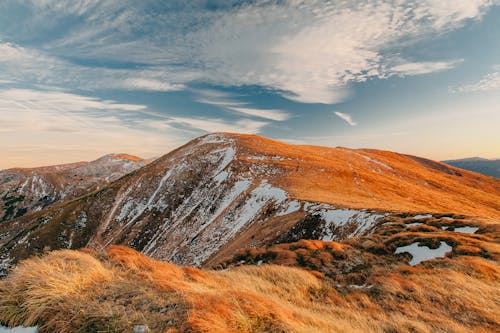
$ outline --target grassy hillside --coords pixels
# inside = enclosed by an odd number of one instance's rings
[[[130,332],[134,324],[147,324],[153,332],[492,332],[500,326],[500,282],[499,249],[500,231],[498,224],[447,218],[429,218],[416,221],[402,217],[385,225],[372,235],[339,243],[303,240],[295,243],[280,244],[263,250],[244,250],[226,264],[224,270],[203,270],[156,261],[125,247],[113,246],[104,253],[62,250],[26,260],[16,267],[5,280],[0,281],[0,322],[12,325],[39,325],[42,332]],[[453,249],[445,258],[426,261],[414,267],[408,266],[409,254],[393,255],[395,248],[415,242],[422,242],[432,248],[440,241],[445,241]],[[475,234],[458,232],[458,228],[471,224],[479,228]]]

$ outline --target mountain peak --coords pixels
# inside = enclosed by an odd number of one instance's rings
[[[105,155],[97,160],[102,159],[121,160],[133,162],[142,162],[146,161],[144,159],[137,156],[132,155],[124,153],[111,153],[113,154],[109,154]]]

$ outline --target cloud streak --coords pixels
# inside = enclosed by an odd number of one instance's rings
[[[500,91],[500,72],[494,72],[484,76],[482,79],[474,83],[456,87],[452,87],[449,89],[453,92],[464,93],[480,92],[487,91]]]
[[[43,91],[27,89],[9,89],[0,91],[0,110],[7,112],[10,108],[15,107],[26,110],[33,111],[65,110],[63,112],[73,112],[94,110],[138,111],[146,109],[146,105],[130,104],[124,104],[113,101],[100,99],[74,94],[56,91]]]
[[[348,114],[340,112],[334,112],[334,114],[338,116],[340,118],[345,121],[351,126],[355,126],[358,124],[352,118],[352,116]]]
[[[433,62],[410,62],[395,66],[389,70],[394,74],[402,76],[411,75],[419,75],[426,74],[448,70],[454,68],[458,64],[463,63],[463,58],[458,60],[447,61]]]
[[[243,133],[254,134],[259,133],[262,127],[268,125],[268,122],[249,120],[251,119],[243,119],[232,122],[221,119],[213,118],[205,118],[183,117],[170,117],[171,123],[185,125],[191,128],[200,130],[211,133],[214,132],[228,132]]]
[[[291,115],[283,110],[258,108],[253,107],[243,102],[235,101],[233,95],[226,93],[210,90],[195,90],[194,92],[201,96],[196,100],[200,103],[216,106],[229,112],[252,117],[281,122],[279,121],[285,121],[291,118]]]

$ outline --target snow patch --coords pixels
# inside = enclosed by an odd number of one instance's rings
[[[385,216],[385,214],[379,214],[368,211],[362,211],[354,209],[341,209],[328,205],[324,204],[308,205],[304,205],[304,210],[321,217],[321,219],[325,221],[324,234],[323,238],[320,240],[329,241],[339,240],[339,238],[335,231],[339,227],[344,228],[350,225],[355,225],[356,229],[346,236],[348,238],[363,234],[376,224],[377,221]]]
[[[412,222],[414,223],[410,223],[406,224],[406,227],[416,226],[420,225],[424,225],[424,223],[418,222]]]
[[[229,147],[224,150],[224,154],[222,160],[218,166],[214,174],[218,174],[222,172],[234,159],[236,155],[236,152],[234,148],[233,147]]]
[[[380,161],[362,154],[361,155],[364,159],[368,161],[376,164],[383,167],[384,168],[390,170],[392,170],[392,167]]]
[[[250,197],[246,202],[240,214],[237,219],[234,227],[238,230],[256,217],[258,212],[269,202],[273,200],[277,206],[287,200],[288,196],[287,192],[279,188],[274,187],[267,182],[267,180],[263,180],[260,185],[251,192]]]
[[[226,180],[228,178],[229,174],[227,171],[222,171],[214,177],[214,180],[219,184]]]
[[[362,289],[367,288],[365,289],[370,289],[374,286],[372,285],[367,285],[366,283],[361,285],[352,284],[348,286],[355,289]]]
[[[237,182],[231,191],[230,195],[226,197],[215,214],[213,219],[199,231],[209,230],[203,237],[204,241],[200,248],[195,249],[192,261],[193,265],[199,265],[214,253],[231,239],[246,226],[257,219],[268,204],[272,203],[276,206],[282,205],[288,198],[287,192],[268,183],[267,180],[263,180],[258,186],[251,191],[242,206],[235,206],[217,223],[223,228],[219,230],[214,229],[211,225],[219,215],[233,203],[238,194],[246,190],[252,184],[251,180],[245,179]],[[206,242],[208,235],[210,235],[210,242]]]
[[[291,214],[300,210],[301,206],[301,204],[299,200],[294,200],[289,202],[288,201],[287,205],[282,208],[276,215],[277,216],[282,216],[286,215]]]
[[[409,264],[412,266],[414,266],[421,262],[438,258],[444,258],[446,254],[452,250],[452,247],[442,240],[439,247],[435,249],[431,249],[426,246],[419,246],[420,242],[413,243],[413,244],[401,247],[398,247],[394,253],[396,254],[403,253],[408,253],[412,255],[412,258]]]
[[[11,267],[13,260],[14,259],[10,258],[8,254],[3,254],[0,258],[0,272],[3,271],[5,271]]]
[[[432,214],[421,214],[413,216],[413,220],[418,220],[422,219],[431,218],[433,217]]]
[[[37,327],[23,327],[21,326],[13,328],[8,328],[4,326],[0,326],[0,333],[37,333],[38,331]]]
[[[202,144],[217,143],[223,143],[227,142],[227,136],[223,134],[210,134],[202,138],[201,142]]]
[[[464,226],[464,227],[453,228],[455,232],[466,233],[474,234],[479,228],[477,227]]]
[[[81,229],[85,228],[86,225],[88,221],[88,219],[87,215],[85,211],[81,211],[79,215],[77,220],[75,222],[77,228]]]

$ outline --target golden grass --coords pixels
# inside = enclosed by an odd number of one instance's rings
[[[500,269],[496,262],[479,257],[461,256],[428,263],[417,267],[411,267],[386,260],[371,267],[363,289],[351,287],[352,280],[319,277],[300,268],[271,265],[233,267],[224,271],[201,270],[156,261],[125,247],[112,246],[105,255],[86,251],[55,251],[41,258],[31,258],[18,265],[5,280],[0,281],[0,322],[12,325],[40,325],[40,332],[130,332],[134,324],[146,324],[155,332],[490,332],[499,327]],[[282,250],[316,253],[344,254],[347,262],[358,259],[356,251],[351,245],[313,241],[303,241],[282,246]]]
[[[153,332],[434,332],[494,332],[499,326],[500,300],[500,225],[491,220],[434,217],[423,220],[421,225],[406,225],[414,220],[402,214],[379,226],[372,235],[349,239],[341,243],[310,240],[274,245],[268,248],[243,250],[221,266],[226,270],[203,270],[154,260],[126,247],[112,246],[104,254],[88,250],[75,251],[63,250],[23,261],[0,284],[0,323],[12,325],[40,325],[40,332],[130,332],[134,324],[147,324]],[[440,241],[444,241],[454,249],[446,258],[424,262],[414,267],[406,265],[409,254],[392,255],[397,247],[419,242],[431,247],[438,245]],[[466,225],[479,227],[476,235],[448,231]]]
[[[238,141],[239,154],[246,164],[264,163],[285,171],[283,175],[268,178],[270,183],[286,190],[292,197],[306,201],[321,202],[360,208],[371,208],[394,211],[456,212],[461,214],[500,218],[500,180],[421,158],[378,150],[335,148],[288,144],[253,135],[225,133]],[[246,158],[246,155],[275,156],[277,153],[284,159],[276,160],[271,158],[261,161]]]

